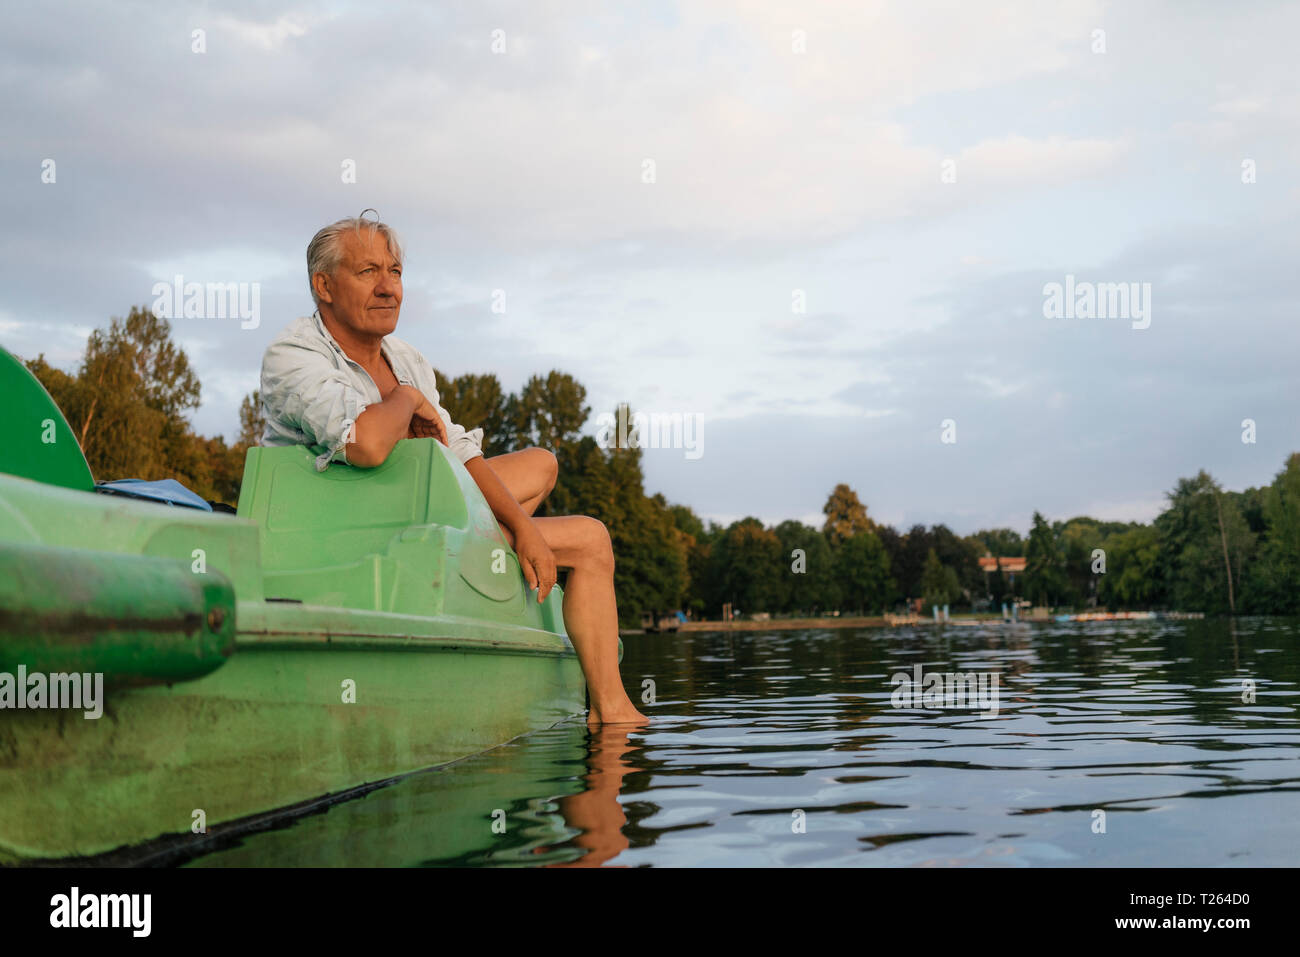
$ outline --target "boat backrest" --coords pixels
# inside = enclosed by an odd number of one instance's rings
[[[467,528],[468,516],[464,493],[442,446],[433,439],[400,441],[383,465],[366,469],[335,463],[319,473],[314,466],[315,456],[306,446],[255,447],[248,450],[238,506],[238,515],[256,521],[268,534],[262,553],[265,569],[331,564],[352,559],[362,552],[382,550],[397,531],[408,526],[430,524]]]
[[[76,438],[62,412],[44,387],[23,363],[0,347],[0,396],[4,397],[6,419],[9,424],[4,442],[0,444],[0,471],[44,483],[82,491],[92,491],[94,487],[92,473]]]
[[[267,598],[376,610],[428,612],[435,597],[440,601],[453,579],[462,578],[478,593],[494,601],[511,601],[519,595],[519,575],[494,574],[491,555],[499,547],[514,571],[518,564],[480,490],[459,460],[434,438],[400,441],[381,466],[366,469],[335,463],[318,473],[313,453],[304,446],[253,448],[247,454],[238,514],[260,526],[263,579]]]

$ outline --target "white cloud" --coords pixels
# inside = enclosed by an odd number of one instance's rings
[[[994,376],[980,374],[972,372],[967,372],[965,378],[979,386],[990,395],[996,398],[1003,398],[1014,394],[1022,390],[1026,386],[1024,382],[1009,383]]]
[[[1265,112],[1268,108],[1268,104],[1262,98],[1250,97],[1238,97],[1231,100],[1218,102],[1210,107],[1211,112],[1245,115]]]
[[[245,43],[269,52],[278,51],[289,38],[299,38],[306,35],[310,26],[310,19],[300,14],[295,13],[282,15],[272,22],[261,22],[236,18],[231,16],[220,16],[214,22],[217,27],[229,33]]]

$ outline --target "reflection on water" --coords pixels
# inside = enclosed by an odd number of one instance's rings
[[[580,718],[443,769],[419,774],[193,861],[191,865],[342,865],[581,866],[912,865],[1293,866],[1300,862],[1300,727],[1297,718],[1300,626],[1294,621],[1257,619],[1237,621],[1119,622],[628,637],[623,670],[629,689],[653,678],[657,697],[648,728],[588,732]],[[926,672],[994,672],[1000,677],[999,712],[984,719],[974,710],[896,709],[890,677],[918,665]],[[1254,701],[1242,700],[1246,680],[1253,682]]]

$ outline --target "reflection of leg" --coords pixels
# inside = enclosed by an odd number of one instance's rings
[[[602,522],[584,516],[535,518],[535,524],[555,556],[557,566],[570,568],[564,591],[563,610],[565,625],[583,668],[591,698],[589,723],[644,723],[647,719],[635,707],[626,694],[618,669],[618,621],[613,579],[614,555],[608,532]]]
[[[582,832],[572,840],[576,846],[588,849],[589,853],[576,861],[553,865],[557,867],[595,867],[614,858],[630,845],[622,831],[627,819],[618,800],[623,778],[630,768],[622,757],[634,748],[627,742],[627,731],[612,727],[603,727],[593,731],[588,758],[589,771],[584,777],[586,788],[583,792],[560,799],[559,808],[567,825]]]

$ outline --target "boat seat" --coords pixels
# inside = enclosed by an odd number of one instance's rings
[[[444,600],[449,613],[478,614],[482,598],[490,604],[522,601],[523,589],[517,558],[475,482],[455,456],[434,438],[400,440],[383,465],[365,469],[337,463],[318,473],[313,453],[304,445],[249,449],[237,513],[262,528],[262,566],[266,598],[427,615]]]

